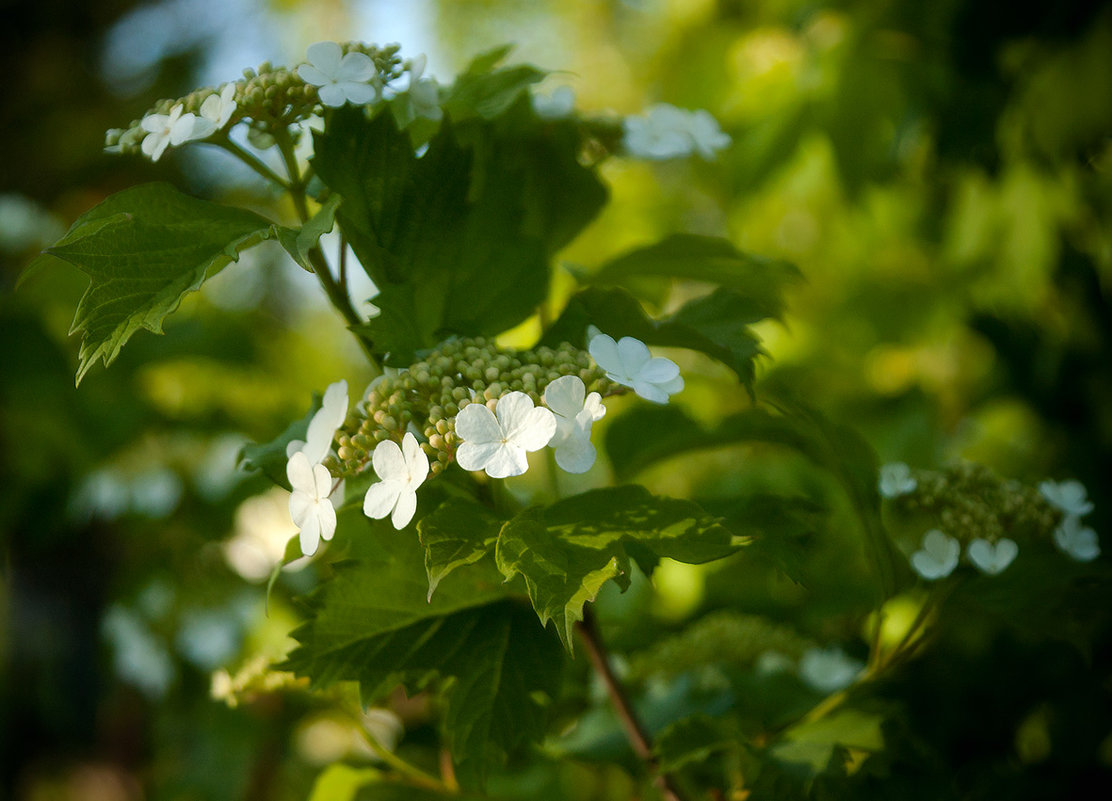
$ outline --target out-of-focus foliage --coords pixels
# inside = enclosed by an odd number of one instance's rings
[[[806,403],[862,432],[882,458],[927,468],[973,458],[1011,479],[1080,478],[1098,502],[1089,522],[1106,541],[1112,514],[1099,490],[1112,472],[1112,313],[1112,16],[1101,3],[639,1],[590,3],[441,2],[422,4],[274,3],[266,24],[298,44],[274,56],[291,63],[316,38],[379,39],[362,21],[409,15],[456,71],[486,48],[516,40],[518,59],[569,72],[547,79],[574,85],[581,107],[632,113],[657,100],[713,111],[735,142],[718,163],[609,161],[602,170],[613,200],[599,220],[560,255],[571,271],[609,285],[633,280],[651,315],[682,323],[704,286],[640,264],[635,275],[620,275],[621,257],[676,230],[728,238],[738,250],[799,266],[787,309],[738,310],[737,373],[749,381],[754,345],[744,325],[771,315],[755,327],[772,359],[755,363],[757,393]],[[101,154],[103,132],[196,85],[208,42],[182,32],[210,10],[204,3],[9,3],[1,60],[9,79],[0,128],[6,156],[0,203],[0,721],[0,796],[16,798],[295,799],[351,796],[374,779],[366,733],[385,745],[397,732],[361,715],[357,697],[312,697],[262,666],[282,659],[298,614],[288,600],[312,584],[313,566],[280,574],[267,604],[263,585],[292,533],[283,497],[234,467],[242,441],[266,442],[309,409],[311,392],[340,376],[365,385],[354,345],[276,245],[261,245],[189,299],[159,339],[140,331],[108,372],[95,367],[74,391],[79,343],[66,335],[86,277],[60,263],[42,265],[14,291],[16,275],[78,215],[117,189],[160,178],[214,199],[293,217],[247,175],[232,183],[187,155],[158,162]],[[659,409],[618,409],[600,424],[614,469],[661,494],[694,498],[752,541],[749,554],[704,567],[667,562],[620,594],[609,584],[598,601],[604,634],[630,664],[629,677],[663,763],[725,787],[743,780],[755,797],[1047,798],[1107,783],[1112,757],[1107,568],[1068,565],[1049,547],[1022,553],[1012,576],[974,577],[947,601],[947,621],[927,650],[852,696],[837,714],[792,724],[829,694],[809,679],[802,660],[811,647],[838,643],[852,660],[869,651],[861,624],[878,591],[853,532],[877,510],[860,483],[867,470],[844,440],[829,445],[830,460],[743,427],[753,417],[727,368],[684,353],[688,391],[645,430],[698,431],[717,447],[684,454],[636,437],[636,419]],[[506,798],[627,798],[634,792],[638,768],[604,699],[567,692],[548,711],[579,725],[546,743],[544,760],[491,777],[488,791]],[[153,43],[147,85],[111,85],[105,52],[143,14]],[[435,710],[402,696],[389,699],[407,759],[436,770]],[[898,643],[923,603],[914,590],[888,601],[882,636]],[[576,658],[566,682],[574,687],[588,667]],[[770,754],[754,744],[778,736]]]

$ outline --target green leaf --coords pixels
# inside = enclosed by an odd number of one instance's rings
[[[763,353],[758,338],[747,326],[765,316],[759,305],[731,290],[719,288],[707,296],[690,301],[673,315],[657,320],[648,317],[637,300],[624,289],[588,287],[571,298],[560,317],[546,332],[540,344],[552,346],[564,341],[584,345],[587,326],[592,324],[616,339],[625,336],[632,336],[650,345],[685,348],[705,353],[730,367],[751,392],[755,376],[755,358]]]
[[[536,625],[534,617],[522,603],[505,600],[509,590],[491,564],[478,564],[444,578],[432,602],[427,600],[422,547],[381,522],[367,522],[358,510],[341,516],[340,531],[353,532],[353,549],[372,556],[335,564],[335,575],[310,597],[308,621],[293,633],[300,644],[281,668],[309,677],[318,686],[345,680],[359,680],[363,697],[368,700],[381,696],[399,682],[414,692],[436,686],[445,696],[443,727],[462,782],[481,784],[490,765],[521,744],[538,738],[543,733],[545,714],[543,698],[556,695],[563,658],[555,638]]]
[[[757,319],[781,317],[784,309],[783,293],[788,286],[801,280],[802,276],[795,266],[787,262],[740,252],[726,239],[688,234],[673,234],[655,244],[633,250],[605,264],[589,277],[591,284],[618,284],[633,287],[644,286],[646,276],[684,279],[711,283],[730,290],[748,301]]]
[[[406,133],[399,132],[390,113],[368,120],[357,110],[341,109],[335,112],[327,132],[317,136],[314,168],[329,187],[344,198],[335,215],[348,241],[381,293],[374,301],[383,313],[360,328],[379,353],[390,353],[392,363],[409,364],[416,350],[429,347],[451,334],[474,336],[496,334],[526,319],[546,293],[549,269],[543,236],[524,230],[522,174],[507,167],[499,170],[487,166],[487,178],[479,188],[472,181],[474,153],[458,144],[451,126],[445,124],[419,160],[413,153]]]
[[[817,411],[801,405],[788,405],[783,414],[774,414],[762,409],[752,409],[728,417],[716,426],[705,428],[697,424],[676,407],[642,408],[634,410],[612,424],[606,439],[607,452],[619,479],[626,479],[658,461],[686,452],[744,442],[763,442],[791,448],[831,474],[843,488],[861,522],[870,555],[875,563],[885,597],[891,596],[899,574],[908,575],[905,561],[897,557],[880,518],[880,499],[877,487],[877,458],[868,443],[850,427],[830,422]],[[655,431],[654,437],[643,437],[645,430]]]
[[[482,505],[459,499],[451,499],[442,504],[433,512],[420,520],[417,527],[420,540],[425,549],[425,566],[428,578],[428,599],[432,597],[439,582],[457,568],[473,564],[492,552],[503,521]]]
[[[714,754],[738,747],[738,734],[723,722],[703,714],[698,714],[676,721],[655,736],[654,753],[659,761],[659,769],[664,772],[674,772],[690,764],[704,762]]]
[[[657,497],[638,485],[590,491],[543,508],[530,508],[505,524],[499,535],[496,550],[496,563],[507,579],[521,573],[542,625],[553,619],[564,646],[571,650],[573,627],[582,617],[583,604],[594,599],[603,584],[613,578],[624,590],[629,584],[630,558],[636,559],[643,570],[650,573],[657,558],[666,557],[689,563],[702,563],[726,556],[738,547],[730,533],[693,502]]]
[[[379,782],[384,776],[381,772],[373,768],[356,768],[340,763],[334,763],[323,770],[316,778],[308,801],[354,801],[360,789],[368,785]]]
[[[504,114],[531,85],[544,79],[546,72],[530,65],[518,65],[502,68],[495,68],[511,51],[512,46],[503,46],[475,57],[464,72],[457,77],[444,103],[444,107],[456,123],[475,116],[489,121]]]
[[[809,779],[831,767],[840,767],[830,764],[837,754],[849,750],[861,752],[866,756],[882,751],[884,747],[881,716],[852,708],[845,708],[812,721],[805,721],[787,730],[777,743],[769,749],[769,753],[778,761],[803,778]]]
[[[284,431],[274,439],[266,443],[244,445],[239,454],[238,461],[239,466],[248,470],[259,470],[276,484],[286,489],[290,489],[286,471],[288,460],[285,449],[292,440],[304,440],[307,434],[308,425],[322,404],[322,397],[316,396],[313,405],[302,419],[290,423]]]
[[[277,227],[277,237],[279,242],[299,266],[310,272],[316,271],[308,258],[309,251],[318,245],[320,238],[331,231],[334,225],[335,212],[340,200],[339,195],[332,195],[321,207],[314,216],[298,229],[283,227]]]
[[[91,276],[91,284],[79,303],[70,333],[83,333],[77,373],[78,384],[98,357],[109,366],[130,337],[141,328],[161,334],[164,319],[178,307],[184,295],[199,288],[206,278],[218,272],[245,249],[273,235],[271,222],[247,210],[227,207],[184,195],[166,183],[140,185],[114,194],[77,219],[64,237],[46,252],[78,267]]]

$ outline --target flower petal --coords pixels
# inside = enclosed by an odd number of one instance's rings
[[[623,366],[618,353],[617,345],[613,338],[601,333],[591,338],[588,348],[590,354],[601,369],[610,372],[620,372]]]
[[[470,471],[484,470],[498,451],[505,446],[500,442],[464,442],[458,446],[456,453],[456,461],[462,469]]]
[[[546,386],[543,396],[544,403],[552,412],[561,417],[574,419],[584,407],[584,401],[586,392],[584,383],[578,376],[562,376],[551,382]]]
[[[671,360],[663,357],[655,357],[649,359],[640,369],[637,373],[638,378],[658,384],[664,383],[672,380],[679,376],[680,371],[678,365]]]
[[[632,386],[636,394],[646,400],[663,404],[668,402],[668,394],[657,385],[653,383],[637,379],[633,381]]]
[[[330,77],[330,79],[334,79],[339,69],[343,55],[340,45],[332,41],[322,41],[310,45],[307,49],[307,57],[313,66]]]
[[[396,505],[402,488],[401,483],[393,480],[381,481],[371,485],[364,498],[363,511],[366,516],[375,519],[381,519],[389,515]]]
[[[524,474],[528,469],[528,461],[524,449],[507,443],[498,446],[485,465],[485,471],[491,478],[504,478]]]
[[[318,87],[333,83],[333,79],[319,69],[309,64],[298,65],[297,74],[307,83]]]
[[[410,488],[415,491],[424,481],[429,471],[429,459],[412,433],[407,432],[403,438],[402,445],[402,453],[406,468],[406,473],[410,482]]]
[[[376,98],[378,93],[376,88],[370,84],[347,81],[337,85],[345,96],[348,102],[354,105],[366,105],[372,103]]]
[[[651,360],[651,355],[647,346],[641,341],[633,337],[626,336],[621,338],[617,344],[617,351],[625,372],[631,376],[638,375],[643,368]]]
[[[377,476],[382,480],[404,480],[407,474],[406,465],[401,449],[394,440],[384,440],[375,447],[372,456],[372,465]]]
[[[347,101],[347,97],[341,87],[334,83],[329,83],[318,87],[318,96],[324,106],[336,108],[345,105]]]
[[[312,467],[305,454],[299,451],[293,454],[288,461],[286,472],[292,488],[306,493],[312,496],[314,488],[314,479]]]
[[[333,478],[327,468],[321,464],[314,464],[312,469],[313,473],[315,488],[315,497],[321,499],[326,499],[331,495],[333,484]]]
[[[462,440],[469,443],[478,444],[491,442],[500,443],[504,438],[503,431],[494,413],[481,403],[472,403],[465,407],[457,413],[455,428],[457,436]]]
[[[395,529],[400,530],[406,527],[412,519],[414,515],[417,503],[416,493],[411,491],[401,491],[399,496],[391,518],[391,522]]]
[[[374,64],[370,57],[360,52],[352,52],[343,56],[334,74],[335,80],[340,83],[351,82],[364,83],[370,80],[375,74]]]
[[[554,451],[555,459],[559,467],[570,473],[585,473],[592,467],[596,460],[597,454],[595,447],[587,437],[572,434],[563,441]]]
[[[289,500],[289,509],[291,520],[299,529],[304,527],[305,521],[311,509],[314,504],[314,500],[306,493],[299,491],[295,491],[291,493]]]
[[[318,503],[318,510],[320,529],[320,537],[327,541],[331,540],[336,529],[337,522],[335,509],[330,501],[326,497]]]
[[[315,514],[309,514],[300,529],[299,536],[299,540],[302,551],[304,555],[309,556],[313,555],[316,551],[319,545],[321,532],[321,526],[320,521]]]
[[[528,451],[536,451],[548,445],[556,432],[557,426],[556,418],[551,411],[543,407],[536,407],[529,411],[522,427],[515,431],[510,438],[512,442]]]

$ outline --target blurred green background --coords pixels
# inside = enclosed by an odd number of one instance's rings
[[[792,294],[787,322],[762,329],[768,351],[758,391],[801,399],[863,432],[882,458],[928,468],[970,458],[1020,481],[1078,477],[1098,504],[1089,522],[1108,544],[1112,466],[1112,314],[1112,9],[1100,2],[800,2],[796,0],[399,1],[196,0],[18,3],[4,0],[0,61],[9,83],[0,109],[4,156],[0,199],[0,799],[304,799],[322,763],[359,754],[327,701],[276,693],[236,708],[214,699],[243,667],[282,656],[296,611],[287,598],[312,585],[315,566],[285,575],[266,615],[262,584],[291,533],[283,493],[235,470],[235,453],[245,440],[267,441],[307,410],[312,392],[343,376],[357,393],[369,377],[356,348],[316,287],[274,246],[255,249],[186,301],[161,338],[139,333],[109,371],[96,366],[75,391],[77,340],[66,335],[87,278],[61,262],[33,271],[16,291],[19,272],[81,213],[111,193],[143,181],[168,180],[189,192],[293,218],[252,175],[202,147],[171,153],[158,163],[102,153],[104,131],[139,117],[157,100],[235,77],[264,60],[294,65],[317,39],[401,41],[403,55],[429,53],[429,71],[446,83],[475,54],[506,41],[518,45],[513,57],[556,71],[545,86],[571,85],[583,111],[635,113],[655,101],[711,110],[735,142],[716,163],[608,161],[602,170],[613,200],[600,219],[562,257],[581,269],[676,230],[729,237],[740,249],[795,262],[807,279]],[[924,689],[906,718],[932,745],[931,758],[952,783],[922,786],[920,797],[996,797],[1002,788],[1028,795],[1108,773],[1112,758],[1109,643],[1105,627],[1089,634],[1087,654],[1034,639],[995,638],[965,652],[961,671],[925,659],[906,680]],[[651,604],[626,600],[647,628],[671,627],[718,605],[775,615],[814,636],[828,635],[864,602],[832,595],[852,566],[803,590],[774,580],[726,596],[707,571],[682,574]],[[645,476],[650,488],[680,496],[699,492],[717,470],[723,487],[793,482],[773,464],[728,452]],[[710,421],[747,403],[718,367],[684,356],[689,389],[677,402]],[[565,797],[621,798],[627,781],[598,768]],[[976,722],[959,714],[973,700],[986,706]],[[681,286],[661,306],[682,301]]]

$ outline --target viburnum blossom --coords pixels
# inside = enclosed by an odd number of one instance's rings
[[[1097,534],[1094,529],[1082,525],[1079,518],[1073,514],[1065,518],[1053,533],[1053,539],[1058,548],[1076,561],[1087,562],[1094,560],[1099,556],[1101,551]]]
[[[427,61],[425,54],[421,54],[410,61],[408,94],[412,111],[414,117],[421,117],[435,121],[440,120],[443,116],[443,111],[439,103],[439,88],[435,78],[422,78]]]
[[[318,87],[318,95],[323,105],[331,107],[339,107],[348,103],[363,105],[373,102],[377,96],[377,88],[370,83],[376,72],[374,63],[368,55],[356,52],[344,54],[339,44],[329,41],[312,44],[307,50],[308,64],[301,64],[297,69],[298,75],[307,83]]]
[[[307,556],[315,553],[321,540],[331,540],[336,528],[336,512],[329,498],[333,488],[333,479],[327,468],[320,464],[311,464],[303,452],[296,452],[287,463],[287,476],[293,489],[288,503],[291,517],[300,530],[299,539],[303,554]]]
[[[321,406],[309,423],[305,441],[293,440],[287,445],[286,454],[288,458],[297,452],[304,453],[312,465],[321,462],[328,453],[337,429],[342,426],[346,418],[349,404],[347,380],[342,380],[332,384],[326,389]]]
[[[705,110],[687,111],[665,103],[658,103],[649,108],[644,117],[626,117],[623,123],[623,145],[630,154],[642,158],[660,160],[685,156],[697,151],[705,159],[712,159],[717,151],[726,147],[731,143],[730,137],[722,131],[713,116]]]
[[[1067,515],[1084,516],[1093,510],[1094,506],[1087,498],[1086,489],[1082,483],[1076,480],[1068,480],[1062,482],[1044,481],[1040,483],[1038,489],[1047,502]]]
[[[197,117],[191,113],[183,113],[183,104],[176,104],[168,115],[158,114],[149,114],[141,120],[141,127],[149,133],[142,139],[141,149],[151,160],[157,162],[168,146],[177,146],[192,138]]]
[[[195,122],[190,139],[203,139],[224,128],[238,106],[234,99],[236,88],[235,83],[227,83],[219,93],[215,92],[207,97],[202,103],[199,115]]]
[[[924,579],[935,580],[949,576],[957,566],[961,550],[960,542],[937,529],[932,529],[924,535],[921,549],[912,554],[910,559],[913,569]]]
[[[584,473],[594,464],[597,452],[590,440],[591,427],[594,421],[602,418],[606,412],[598,392],[587,393],[583,381],[577,376],[563,376],[548,384],[544,392],[544,403],[555,415],[556,431],[548,445],[553,448],[556,462],[565,471],[573,473]]]
[[[569,116],[574,109],[575,93],[571,87],[566,85],[556,88],[550,95],[538,94],[532,95],[532,104],[537,116],[543,119],[559,119]]]
[[[1018,553],[1018,547],[1014,540],[1007,538],[1002,538],[994,544],[983,538],[976,538],[968,546],[966,552],[971,563],[984,574],[995,575],[1000,573],[1010,565]]]
[[[372,467],[380,480],[369,488],[364,499],[363,512],[369,517],[380,520],[390,514],[393,526],[399,530],[408,525],[415,512],[417,502],[416,490],[425,480],[429,471],[429,460],[412,433],[407,432],[404,436],[400,447],[392,440],[385,440],[376,446],[372,455]]]
[[[667,403],[669,396],[683,389],[684,382],[677,365],[669,359],[661,357],[653,357],[644,343],[633,337],[622,337],[616,344],[612,337],[599,333],[591,338],[588,347],[590,354],[611,380],[634,389],[639,396],[652,402]]]
[[[499,398],[494,412],[481,403],[472,403],[461,410],[456,416],[455,431],[461,442],[456,453],[456,460],[462,469],[474,471],[483,470],[492,478],[504,478],[525,473],[528,469],[527,452],[541,449],[550,442],[557,429],[556,417],[549,409],[534,406],[532,399],[523,392],[516,391]]]
[[[815,690],[828,693],[843,689],[851,685],[864,668],[864,663],[847,655],[844,651],[836,646],[825,648],[810,647],[802,656],[799,666],[800,677]]]
[[[894,499],[913,492],[917,487],[917,480],[911,476],[910,470],[907,464],[900,462],[884,464],[880,469],[878,487],[880,495],[885,498]]]

